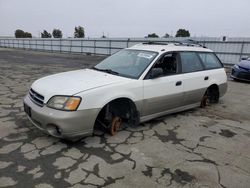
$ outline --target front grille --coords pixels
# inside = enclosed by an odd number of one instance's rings
[[[40,106],[43,106],[44,104],[44,96],[43,96],[36,92],[31,88],[29,91],[29,95],[32,101],[36,104]]]

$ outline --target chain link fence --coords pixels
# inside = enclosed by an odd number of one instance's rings
[[[250,38],[208,38],[210,37],[202,38],[155,38],[157,39],[149,38],[120,38],[90,39],[75,39],[71,38],[67,39],[37,38],[0,38],[0,47],[11,48],[25,49],[34,50],[56,52],[76,53],[95,54],[106,55],[110,55],[120,50],[125,48],[130,47],[139,43],[152,41],[153,42],[172,42],[190,39],[197,41],[201,44],[214,51],[225,64],[233,64],[238,62],[242,57],[246,56],[250,56]]]

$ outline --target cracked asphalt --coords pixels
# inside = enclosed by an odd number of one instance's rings
[[[229,86],[227,94],[222,98],[218,104],[210,106],[204,109],[198,108],[156,119],[143,124],[137,127],[124,127],[117,135],[113,137],[97,129],[93,136],[84,138],[80,141],[73,143],[57,139],[46,135],[30,124],[23,110],[23,99],[33,81],[44,76],[60,72],[78,69],[91,66],[102,60],[103,56],[89,56],[26,51],[0,48],[0,187],[34,187],[38,188],[65,187],[79,188],[84,187],[183,187],[214,188],[218,187],[227,188],[250,187],[250,84],[233,81],[229,79]]]

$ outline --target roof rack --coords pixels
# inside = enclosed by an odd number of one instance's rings
[[[186,39],[188,40],[179,41],[175,41],[174,44],[176,45],[187,46],[198,47],[207,48],[207,47],[201,44],[197,41],[190,39]]]
[[[159,41],[161,42],[154,41],[150,41],[142,43],[142,44],[153,45],[170,45],[168,44],[172,43],[177,46],[185,46],[198,47],[207,48],[207,47],[201,44],[197,41],[189,39],[181,41],[165,41],[167,42]]]
[[[160,41],[162,42],[152,41],[147,41],[149,42],[145,42],[141,44],[154,45],[167,45],[171,42],[164,42]]]

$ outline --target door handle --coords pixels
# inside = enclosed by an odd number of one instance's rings
[[[204,80],[208,80],[209,78],[210,77],[206,76],[205,75]]]
[[[176,86],[178,86],[182,85],[182,81],[178,81],[177,83],[176,81]]]

